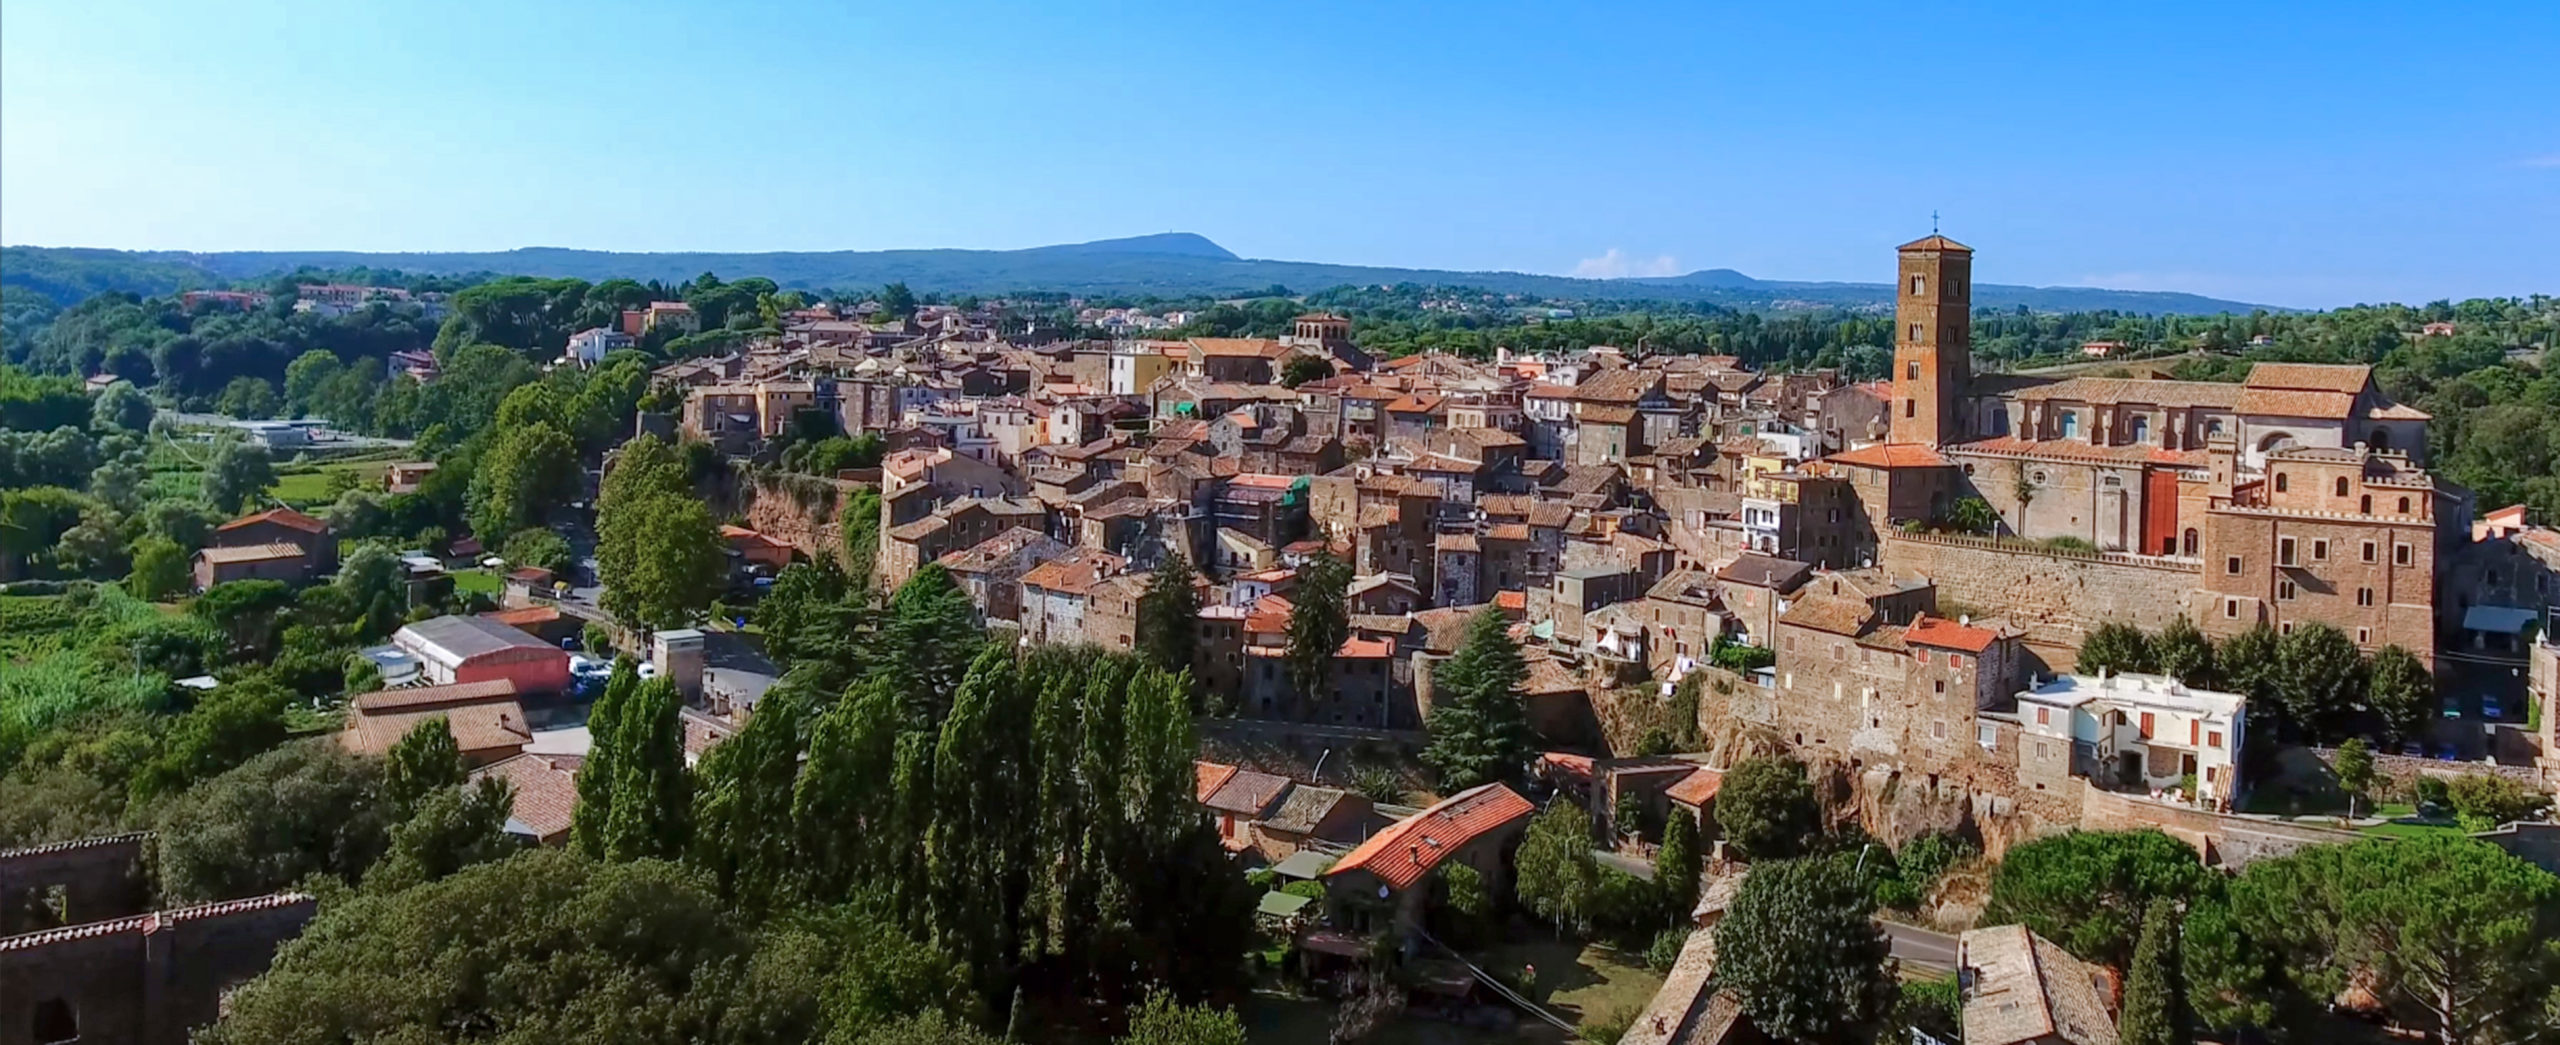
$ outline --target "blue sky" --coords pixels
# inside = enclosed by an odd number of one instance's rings
[[[1975,248],[1984,281],[2184,290],[2296,306],[2560,290],[2560,3],[1740,4],[1167,4],[369,2],[198,5],[168,0],[11,0],[0,8],[0,242],[172,249],[482,250],[537,245],[640,251],[1014,247],[1174,230],[1199,232],[1245,256],[1368,264],[1611,275],[1728,267],[1766,278],[1883,281],[1891,245],[1927,231],[1930,211]]]

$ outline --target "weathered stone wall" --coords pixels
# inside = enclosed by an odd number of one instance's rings
[[[1936,584],[1942,604],[1967,612],[1998,616],[2029,629],[2026,641],[2055,670],[2065,669],[2085,633],[2100,622],[2123,621],[2154,631],[2185,610],[2190,592],[2198,585],[2196,564],[2108,553],[2083,553],[2023,547],[1982,538],[1893,532],[1882,536],[1882,563],[1897,574],[1925,576]]]
[[[2092,830],[2132,830],[2155,827],[2194,845],[2212,861],[2228,867],[2240,867],[2254,860],[2285,855],[2306,846],[2350,842],[2366,837],[2354,831],[2222,814],[2133,795],[2088,788],[2082,799],[2082,828]]]
[[[0,935],[30,932],[60,925],[100,921],[142,912],[149,902],[141,870],[144,849],[153,836],[148,832],[137,832],[0,851]],[[53,892],[60,889],[57,911]]]
[[[222,993],[264,971],[282,942],[299,934],[317,908],[308,894],[286,893],[88,923],[0,938],[0,1040],[0,1045],[29,1045],[74,1032],[78,1041],[182,1045],[193,1029],[217,1018]]]

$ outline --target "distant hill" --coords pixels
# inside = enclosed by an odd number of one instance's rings
[[[918,291],[987,294],[1039,290],[1092,294],[1223,295],[1254,293],[1278,284],[1300,293],[1342,285],[1414,284],[1471,287],[1541,299],[1706,301],[1743,309],[1890,306],[1894,293],[1890,284],[1771,281],[1721,268],[1679,276],[1602,280],[1522,273],[1421,270],[1242,258],[1195,233],[1164,234],[1003,251],[950,249],[747,253],[620,253],[534,246],[501,252],[147,252],[15,246],[0,248],[0,285],[27,287],[66,305],[104,289],[150,294],[264,278],[307,267],[331,270],[370,268],[440,275],[515,274],[600,280],[617,277],[677,282],[707,271],[729,278],[759,275],[796,289],[855,289],[902,280]],[[2246,312],[2259,306],[2180,293],[1978,284],[1974,296],[1977,306],[2047,311],[2112,310],[2140,313]]]

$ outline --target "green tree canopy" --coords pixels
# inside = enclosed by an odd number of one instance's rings
[[[2234,918],[2250,940],[2274,954],[2288,981],[2319,1000],[2333,997],[2351,983],[2360,983],[2396,1009],[2410,1012],[2446,1043],[2525,1040],[2548,1019],[2550,996],[2560,985],[2560,880],[2492,845],[2462,837],[2433,834],[2306,848],[2286,857],[2253,862],[2230,887]]]
[[[1715,807],[1715,819],[1726,840],[1751,859],[1782,859],[1805,853],[1821,831],[1821,810],[1803,764],[1789,757],[1758,757],[1744,760],[1726,774]]]
[[[2153,654],[2149,640],[2139,628],[2129,623],[2110,621],[2093,628],[2078,650],[2073,671],[2090,676],[2104,673],[2147,672],[2154,670]]]
[[[199,902],[259,895],[283,889],[312,874],[328,874],[350,882],[359,879],[387,847],[390,819],[379,797],[380,765],[345,753],[327,738],[285,744],[184,792],[160,809],[154,850],[162,894],[177,902]]]
[[[2122,1045],[2187,1045],[2193,1040],[2186,1011],[2178,941],[2180,915],[2176,902],[2163,896],[2152,901],[2143,919],[2142,930],[2124,990],[2119,1021],[2119,1039]]]
[[[1884,1027],[1899,996],[1895,981],[1887,970],[1888,942],[1874,923],[1870,891],[1848,864],[1826,858],[1755,862],[1724,919],[1715,928],[1718,985],[1736,993],[1755,1026],[1775,1038],[1806,1043],[1867,1043]]]
[[[2142,918],[2154,900],[2184,901],[2212,891],[2216,880],[2191,846],[2154,829],[2122,832],[2080,831],[2037,839],[2011,848],[1993,875],[1991,900],[1982,919],[1988,925],[2020,923],[2084,959],[2127,969],[2139,940]]]
[[[1192,668],[1198,642],[1200,599],[1194,584],[1196,576],[1189,560],[1178,551],[1169,553],[1151,578],[1138,603],[1136,622],[1141,655],[1151,666],[1173,673],[1187,672]]]
[[[1590,928],[1600,872],[1592,852],[1592,827],[1589,815],[1573,803],[1558,801],[1532,819],[1516,855],[1515,892],[1522,907],[1564,929],[1580,932]]]
[[[1463,644],[1449,660],[1432,666],[1433,708],[1428,724],[1430,739],[1421,759],[1438,773],[1442,787],[1455,791],[1494,781],[1517,782],[1526,769],[1533,745],[1520,690],[1528,671],[1518,646],[1508,633],[1509,620],[1493,609],[1484,609],[1471,618]]]
[[[2282,637],[2277,645],[2275,690],[2288,718],[2313,739],[2341,735],[2349,725],[2363,693],[2364,678],[2362,654],[2340,629],[2320,622],[2301,624]]]
[[[1292,606],[1287,628],[1285,659],[1292,683],[1300,694],[1310,696],[1324,692],[1332,680],[1333,665],[1343,643],[1349,638],[1347,596],[1352,570],[1328,552],[1320,552],[1298,570],[1298,584],[1291,596]]]

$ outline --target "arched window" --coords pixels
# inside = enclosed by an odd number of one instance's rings
[[[2347,495],[2349,491],[2349,480],[2343,476],[2335,478],[2334,485],[2334,495],[2342,497]]]
[[[2411,500],[2406,497],[2401,497],[2398,502],[2398,512],[2404,515],[2409,514],[2411,510]]]
[[[2199,555],[2199,531],[2193,528],[2189,528],[2184,531],[2182,545],[2183,554],[2189,557],[2193,557]]]
[[[1990,434],[1995,437],[2008,436],[2010,429],[2010,419],[2006,409],[1995,409],[1990,418]]]
[[[2286,473],[2278,472],[2274,476],[2274,490],[2277,492],[2286,492],[2288,489],[2288,477]]]
[[[2368,515],[2372,514],[2372,498],[2370,494],[2365,494],[2360,499],[2359,509],[2362,514]]]

